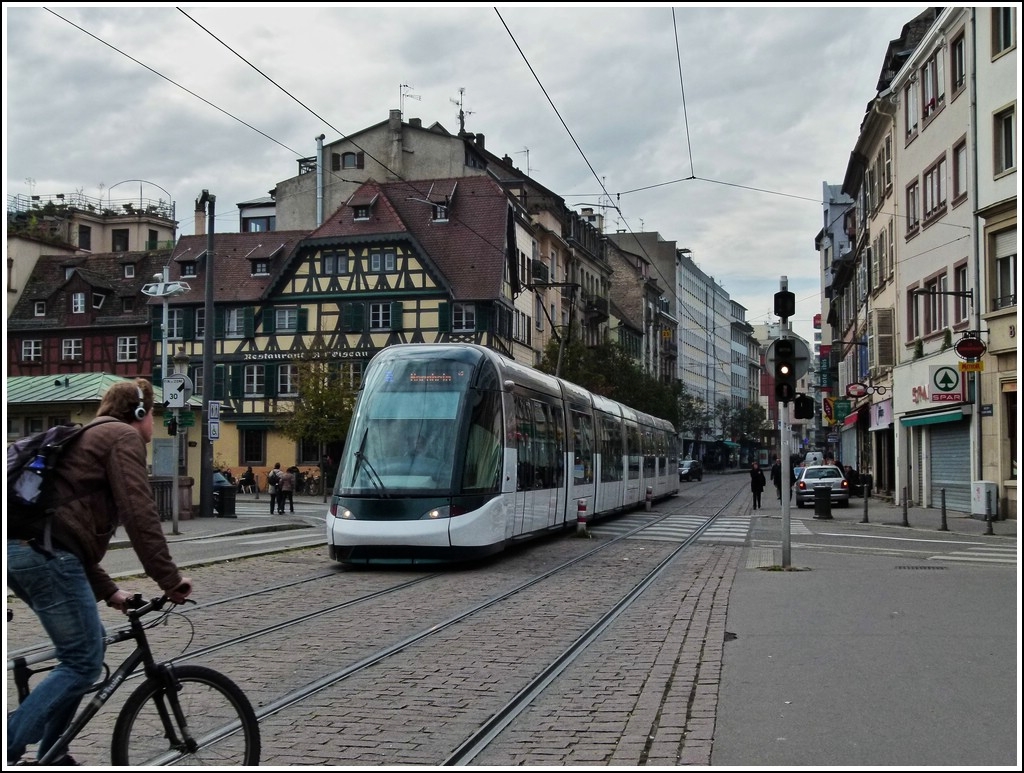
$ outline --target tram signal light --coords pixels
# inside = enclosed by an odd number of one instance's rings
[[[794,417],[798,419],[813,419],[815,414],[815,407],[814,400],[811,396],[801,394],[796,396],[794,402]]]
[[[178,429],[178,423],[176,418],[172,417],[167,424],[168,436],[176,436]]]
[[[774,294],[774,308],[775,314],[785,320],[794,315],[795,311],[795,294],[786,290],[782,290]]]
[[[773,350],[775,374],[775,389],[776,399],[784,404],[793,401],[796,395],[796,348],[792,339],[777,339],[774,344]]]

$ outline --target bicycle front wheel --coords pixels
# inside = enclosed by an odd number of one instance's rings
[[[163,679],[149,678],[132,692],[119,713],[114,729],[111,752],[112,764],[120,766],[187,765],[223,766],[228,765],[258,766],[260,757],[260,733],[257,717],[248,699],[239,687],[225,675],[202,666],[182,665],[173,667],[178,690],[169,691]]]

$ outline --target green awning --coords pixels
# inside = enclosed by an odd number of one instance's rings
[[[908,417],[900,419],[902,426],[918,426],[957,421],[964,417],[961,408],[954,411],[950,411]]]

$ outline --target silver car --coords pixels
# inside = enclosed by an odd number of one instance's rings
[[[812,465],[803,468],[794,486],[796,506],[802,509],[805,505],[813,506],[815,499],[815,487],[822,486],[827,486],[831,488],[830,498],[832,503],[845,507],[849,505],[850,492],[849,483],[841,469],[834,465]]]

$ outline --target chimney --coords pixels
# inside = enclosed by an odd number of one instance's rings
[[[205,206],[200,204],[198,198],[196,201],[194,234],[197,236],[201,236],[206,234],[206,221]]]
[[[389,115],[389,128],[393,133],[400,131],[402,121],[401,118],[401,111],[397,109],[391,109]]]
[[[419,118],[410,118],[408,122],[410,126],[418,128],[422,128],[422,120]]]
[[[475,140],[477,146],[481,149],[485,149],[485,136],[481,133],[477,133]]]

